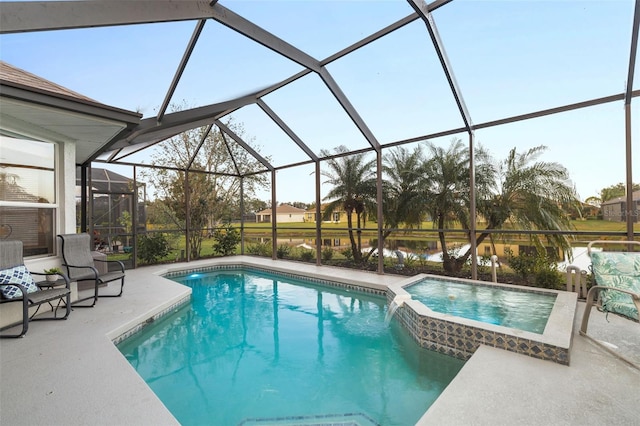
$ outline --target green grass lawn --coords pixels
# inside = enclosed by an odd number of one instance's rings
[[[277,227],[278,239],[284,241],[288,239],[297,240],[304,240],[313,245],[316,235],[315,223],[309,222],[298,222],[296,223],[279,223]],[[622,222],[614,222],[599,220],[576,220],[571,223],[577,232],[626,232],[626,224]],[[419,230],[408,230],[394,232],[388,240],[419,241],[437,241],[437,234],[433,229],[433,222],[424,222]],[[245,238],[248,245],[257,239],[271,239],[271,223],[244,223]],[[323,239],[341,239],[343,247],[348,244],[348,233],[346,223],[323,223],[321,229]],[[184,236],[173,240],[171,252],[163,261],[175,261],[186,247]],[[361,236],[365,245],[377,238],[377,226],[375,222],[369,221],[363,229]],[[209,257],[214,256],[213,245],[215,241],[211,238],[205,238],[202,243],[201,257]],[[614,237],[591,235],[586,235],[577,239],[576,245],[584,245],[586,241],[598,239],[614,239]],[[514,235],[506,237],[511,241],[515,243],[529,239],[527,235]],[[129,258],[129,254],[120,253],[108,255],[110,260],[123,260]],[[466,242],[463,234],[448,236],[448,240]],[[640,224],[634,224],[634,232],[640,232]],[[506,234],[510,227],[505,227]]]

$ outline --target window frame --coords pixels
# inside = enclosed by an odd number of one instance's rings
[[[50,227],[50,231],[42,233],[38,232],[36,239],[45,241],[46,253],[29,254],[33,247],[31,243],[32,239],[25,239],[25,234],[16,233],[10,223],[7,224],[10,230],[9,234],[3,238],[17,239],[23,242],[24,257],[29,259],[33,258],[52,257],[57,255],[57,250],[56,237],[60,224],[60,200],[62,192],[60,187],[61,177],[60,156],[61,148],[59,143],[31,138],[1,135],[5,143],[12,140],[17,142],[22,141],[27,141],[31,143],[46,144],[53,146],[53,166],[51,169],[46,167],[38,167],[16,163],[0,163],[0,166],[7,166],[19,169],[31,169],[51,171],[53,175],[53,202],[10,201],[0,199],[0,208],[36,210],[36,215],[40,216],[40,210],[51,210],[52,213],[50,221],[44,225]],[[0,226],[5,225],[0,221]]]

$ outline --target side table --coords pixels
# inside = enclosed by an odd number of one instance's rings
[[[66,282],[64,278],[60,277],[55,281],[39,281],[35,284],[42,290],[54,288],[60,286],[65,286]],[[51,302],[48,302],[51,308],[54,313],[54,319],[57,315],[57,311],[63,301],[62,299],[59,299],[57,304],[55,310]],[[37,308],[36,311],[32,316],[33,318],[37,312]]]

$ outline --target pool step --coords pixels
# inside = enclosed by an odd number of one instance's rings
[[[332,414],[322,415],[300,416],[281,417],[271,418],[252,418],[243,420],[239,425],[242,426],[303,426],[381,426],[368,416],[363,413],[347,413],[345,414]]]

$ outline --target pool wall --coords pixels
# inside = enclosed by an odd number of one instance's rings
[[[577,303],[577,294],[573,293],[464,279],[448,278],[444,279],[439,276],[421,274],[396,284],[389,285],[387,292],[387,300],[389,304],[398,296],[406,301],[397,309],[395,316],[421,347],[466,360],[470,358],[480,345],[486,345],[569,366],[573,325]],[[408,300],[411,296],[404,288],[427,278],[449,281],[471,285],[477,285],[497,287],[518,291],[558,294],[543,334],[539,334],[482,322],[433,311],[417,300]]]

